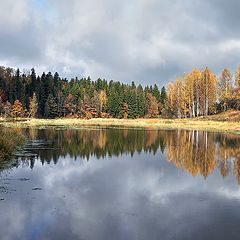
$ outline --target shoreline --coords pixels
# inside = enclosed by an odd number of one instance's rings
[[[167,130],[174,129],[197,130],[209,131],[222,132],[227,132],[231,133],[240,134],[240,122],[222,121],[216,121],[204,119],[140,119],[120,119],[110,118],[102,119],[104,118],[82,119],[60,118],[58,119],[20,119],[10,120],[0,119],[0,126],[14,128],[37,127],[62,127],[69,128],[92,127],[113,127],[132,128],[155,129],[161,130],[159,129]]]

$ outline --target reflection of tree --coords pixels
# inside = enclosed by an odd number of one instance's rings
[[[182,168],[188,171],[194,176],[198,175],[202,175],[206,177],[213,171],[216,166],[215,154],[216,150],[216,146],[214,143],[214,136],[206,132],[192,131],[179,131],[174,132],[170,132],[171,137],[167,137],[167,154],[168,160],[174,163],[178,168]]]
[[[49,163],[54,160],[56,163],[59,157],[64,157],[68,155],[73,158],[80,157],[88,159],[94,155],[99,159],[108,156],[120,156],[123,154],[130,154],[132,155],[136,152],[140,153],[141,151],[155,153],[161,145],[161,151],[164,151],[165,145],[164,135],[162,131],[143,130],[123,129],[92,129],[94,128],[87,129],[69,130],[67,129],[63,131],[52,128],[40,130],[32,129],[26,129],[22,130],[27,137],[31,140],[35,140],[39,139],[46,140],[49,144],[43,149],[38,149],[34,150],[39,156],[42,163]]]
[[[240,147],[239,149],[240,143],[240,137],[236,135],[228,134],[219,134],[217,138],[217,141],[219,145],[218,150],[218,155],[220,166],[221,172],[223,176],[227,176],[231,170],[231,166],[230,164],[233,160],[234,164],[234,173],[239,184],[240,182]]]
[[[224,177],[228,176],[231,170],[231,165],[232,159],[234,162],[234,173],[239,183],[240,183],[240,150],[238,146],[240,146],[240,140],[239,136],[230,134],[211,133],[207,132],[197,131],[182,131],[178,130],[169,132],[166,138],[166,150],[167,157],[169,161],[174,163],[178,168],[182,168],[190,172],[193,176],[200,175],[204,176],[205,178],[217,167],[218,167],[222,176]]]
[[[236,178],[239,184],[240,184],[240,158],[237,158],[234,163],[234,172],[236,176]]]
[[[91,156],[95,156],[99,159],[108,156],[120,156],[123,154],[131,154],[145,152],[155,154],[159,150],[166,154],[168,161],[175,164],[179,169],[180,167],[194,176],[200,175],[206,177],[210,174],[217,168],[223,177],[227,177],[232,170],[240,184],[240,150],[238,146],[240,146],[240,136],[229,134],[212,133],[200,131],[174,130],[165,131],[124,129],[93,129],[95,128],[72,130],[74,129],[58,130],[52,127],[48,129],[26,129],[21,131],[31,140],[35,140],[39,139],[47,141],[47,146],[34,150],[38,155],[42,164],[52,162],[57,163],[59,157],[66,157],[67,155],[73,158],[81,157],[88,160]],[[35,159],[31,159],[30,165],[33,169]]]

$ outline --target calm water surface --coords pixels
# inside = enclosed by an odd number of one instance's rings
[[[0,240],[36,239],[45,240],[78,239],[121,240],[182,239],[240,239],[240,136],[227,134],[209,133],[198,131],[170,131],[102,129],[61,130],[50,128],[45,130],[29,129],[17,130],[28,137],[23,151],[18,152],[15,161],[10,165],[0,164]]]

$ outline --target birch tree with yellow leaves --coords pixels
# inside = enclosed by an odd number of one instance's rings
[[[219,83],[219,98],[220,102],[222,102],[224,109],[225,112],[227,110],[229,106],[228,105],[229,99],[231,98],[231,94],[233,89],[232,82],[232,76],[230,72],[226,67],[222,72]]]
[[[184,115],[185,103],[185,98],[184,87],[184,83],[183,79],[179,77],[176,81],[175,83],[170,83],[168,86],[168,93],[169,91],[168,100],[169,108],[173,115],[178,118],[182,118],[185,114]]]
[[[201,87],[200,89],[201,83],[201,71],[197,69],[194,69],[191,73],[187,74],[185,78],[185,96],[188,102],[187,106],[189,107],[189,116],[192,117],[199,116],[200,110],[200,93]]]
[[[235,74],[235,87],[239,88],[240,86],[240,65],[239,65]]]
[[[200,95],[201,93],[200,100],[201,115],[207,116],[211,107],[216,103],[217,95],[217,78],[215,74],[207,67],[206,68],[202,73],[201,76],[201,88]]]
[[[190,73],[185,75],[184,79],[178,77],[175,83],[170,83],[168,87],[168,102],[170,111],[178,118],[189,117],[194,117],[202,115],[203,116],[207,116],[214,105],[215,105],[217,97],[217,78],[215,74],[207,67],[202,73],[199,69],[195,69]]]

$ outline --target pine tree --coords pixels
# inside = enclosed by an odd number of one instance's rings
[[[38,111],[40,116],[45,116],[45,107],[48,96],[48,92],[46,92],[45,87],[46,78],[46,74],[43,72],[40,79],[40,85],[38,90],[39,94],[39,106]]]
[[[123,103],[123,106],[121,112],[121,116],[122,118],[127,119],[128,117],[128,111],[129,113],[128,104],[127,103]]]
[[[163,86],[161,90],[159,103],[160,107],[159,107],[161,112],[165,109],[167,108],[167,92],[164,86]]]
[[[137,88],[137,112],[139,117],[144,117],[146,113],[146,101],[145,94],[141,85],[140,84]]]
[[[108,110],[111,116],[114,117],[118,118],[120,115],[121,110],[122,106],[122,103],[120,98],[118,94],[112,89],[111,89],[109,94],[108,101]]]
[[[154,85],[152,93],[153,95],[157,100],[159,103],[161,99],[161,95],[158,87],[155,83]]]
[[[127,104],[128,106],[128,118],[134,119],[135,118],[138,116],[138,111],[137,113],[138,108],[137,103],[137,98],[135,89],[129,92]]]
[[[45,104],[44,111],[44,116],[48,118],[56,118],[54,117],[58,116],[58,108],[56,100],[52,95],[49,95],[49,96]]]
[[[36,92],[37,83],[37,79],[35,70],[33,67],[31,70],[31,80],[30,93],[28,94],[34,94],[32,93]]]

